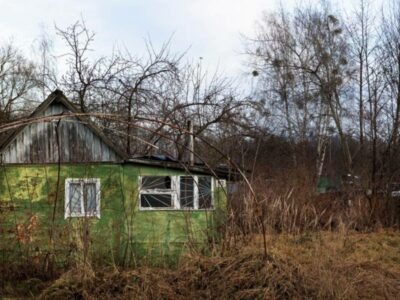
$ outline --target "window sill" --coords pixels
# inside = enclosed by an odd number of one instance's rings
[[[72,215],[67,215],[66,214],[65,219],[74,218],[95,218],[100,219],[100,214],[70,214]]]
[[[180,212],[187,212],[208,211],[213,211],[216,209],[214,208],[193,209],[185,208],[187,209],[181,208],[182,209],[172,208],[139,208],[139,211],[160,211],[167,212],[165,211]]]

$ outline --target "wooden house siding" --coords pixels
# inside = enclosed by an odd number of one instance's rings
[[[77,118],[73,117],[69,117],[61,120],[56,119],[44,122],[33,123],[24,127],[4,149],[2,152],[2,163],[8,163],[31,164],[38,163],[55,163],[59,162],[64,163],[95,162],[119,162],[123,159],[112,149],[90,128]],[[71,113],[71,111],[60,102],[52,102],[44,111],[37,114],[38,117],[57,115],[64,113]],[[56,130],[58,130],[59,143],[57,143],[57,134]]]

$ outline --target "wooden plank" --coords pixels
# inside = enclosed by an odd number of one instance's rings
[[[94,136],[93,150],[94,154],[92,159],[95,161],[102,161],[101,153],[102,153],[102,146],[100,141],[98,137],[96,136]]]
[[[23,139],[23,134],[21,134],[17,136],[17,145],[21,145],[21,147],[19,147],[15,150],[17,150],[17,157],[18,161],[23,161],[24,157],[25,159],[24,151],[24,147],[22,147],[24,142]]]
[[[45,137],[44,143],[43,145],[43,149],[44,161],[46,161],[47,162],[49,158],[49,154],[48,139],[48,128],[49,124],[47,122],[43,124],[43,134]]]
[[[62,124],[62,138],[61,140],[63,152],[63,156],[62,161],[64,162],[68,162],[70,158],[69,155],[69,146],[70,142],[68,133],[69,129],[68,127],[68,123],[64,121],[64,122],[60,123]]]
[[[45,144],[47,140],[46,136],[43,131],[44,124],[41,122],[34,125],[37,127],[36,142],[37,142],[38,160],[40,163],[44,163],[46,160],[45,156],[44,155],[44,142]]]
[[[16,135],[14,139],[7,148],[3,150],[4,163],[58,163],[57,135],[56,131],[58,120],[46,121],[48,122],[29,124]],[[60,149],[62,162],[117,162],[119,157],[112,148],[105,143],[91,128],[79,122],[77,118],[70,118],[70,120],[65,119],[60,121],[60,141],[61,145]],[[57,115],[69,111],[63,104],[57,103],[52,103],[47,109],[39,113],[38,116],[46,116]],[[74,120],[78,121],[75,123],[70,123]]]
[[[93,148],[95,138],[94,137],[92,133],[87,130],[85,130],[86,137],[87,143],[86,151],[84,152],[87,152],[86,161],[92,161],[95,152],[94,151],[94,146]],[[84,127],[86,128],[85,125]]]
[[[7,147],[5,150],[3,155],[4,155],[3,157],[4,163],[10,162],[10,153],[9,148],[11,147]]]
[[[25,127],[23,131],[22,130],[23,136],[23,142],[24,154],[25,156],[22,161],[27,162],[28,162],[30,155],[30,146],[29,141],[30,143],[29,136],[29,127]]]
[[[16,140],[14,140],[12,144],[12,151],[11,155],[12,155],[11,161],[15,163],[16,162],[18,161],[18,155],[16,143]]]
[[[77,162],[76,157],[77,157],[79,152],[77,138],[77,124],[75,123],[71,123],[71,130],[69,134],[70,142],[72,145],[72,149],[70,159],[71,162]]]

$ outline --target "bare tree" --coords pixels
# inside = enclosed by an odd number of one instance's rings
[[[0,47],[0,123],[8,122],[9,120],[23,108],[29,98],[29,94],[36,87],[35,72],[35,68],[34,64],[26,59],[12,44],[10,44]]]
[[[371,31],[371,22],[373,22],[370,15],[370,4],[368,0],[360,0],[352,16],[355,18],[349,20],[350,25],[346,27],[351,40],[351,46],[350,51],[352,55],[353,62],[358,66],[357,79],[356,79],[358,87],[358,111],[359,133],[359,139],[360,145],[362,148],[364,144],[365,126],[365,103],[366,101],[364,96],[365,92],[366,83],[368,84],[367,91],[370,90],[368,77],[366,81],[365,75],[368,71],[371,54],[374,50],[370,47]],[[370,93],[367,94],[367,99],[370,99]]]
[[[95,34],[87,28],[85,22],[82,20],[77,22],[65,29],[56,27],[57,33],[65,43],[70,51],[64,54],[68,68],[67,72],[61,78],[61,85],[72,98],[72,99],[78,103],[80,108],[83,112],[87,112],[92,101],[91,97],[95,96],[95,90],[103,87],[119,72],[124,69],[121,65],[123,63],[117,55],[113,54],[109,57],[93,58],[91,46],[94,40]]]
[[[202,70],[200,63],[194,65],[188,64],[181,68],[179,80],[167,83],[166,90],[160,103],[158,113],[160,121],[160,126],[155,127],[153,135],[148,138],[155,143],[165,142],[162,138],[163,134],[172,138],[173,144],[167,147],[173,147],[178,159],[184,159],[187,152],[186,148],[187,144],[187,125],[189,121],[192,122],[194,128],[193,133],[194,137],[199,136],[206,138],[210,130],[215,133],[222,126],[228,125],[233,126],[246,123],[246,121],[241,110],[247,103],[247,100],[239,97],[232,82],[217,72],[208,77],[208,72]]]
[[[390,1],[390,8],[386,11],[382,18],[381,33],[380,37],[383,42],[382,43],[380,54],[384,57],[381,61],[384,71],[390,94],[393,101],[393,124],[390,143],[394,146],[397,146],[399,133],[400,119],[400,4],[396,1]]]
[[[132,135],[135,134],[133,125],[136,117],[141,116],[162,117],[160,109],[166,100],[167,93],[165,89],[166,84],[175,81],[179,81],[179,63],[183,55],[172,55],[169,49],[170,41],[166,42],[159,51],[155,50],[151,42],[147,40],[147,58],[135,58],[128,50],[119,55],[124,62],[125,67],[118,75],[114,77],[106,87],[107,90],[118,97],[119,109],[119,113],[127,118],[125,151],[130,155],[138,150],[133,149],[132,140]]]
[[[59,86],[59,82],[57,66],[57,59],[53,52],[54,52],[54,42],[51,38],[47,31],[43,27],[40,35],[35,41],[33,47],[33,51],[36,55],[37,74],[36,78],[40,87],[42,95],[42,99],[45,99],[47,95],[53,91]]]
[[[308,104],[302,96],[298,97],[296,87],[295,76],[299,74],[295,72],[292,67],[294,59],[291,45],[295,42],[293,34],[290,27],[290,22],[285,12],[281,10],[278,15],[265,15],[262,24],[259,24],[256,38],[251,40],[246,53],[254,57],[253,68],[256,76],[260,76],[262,85],[261,89],[275,99],[272,104],[279,114],[282,114],[286,129],[288,138],[292,147],[293,162],[296,167],[297,159],[295,147],[298,135],[304,137],[305,128],[302,127],[307,124],[308,112]],[[303,110],[303,114],[298,112]]]
[[[326,150],[328,130],[332,127],[331,121],[336,130],[342,145],[344,163],[347,171],[351,172],[352,166],[352,159],[343,122],[343,115],[347,112],[344,104],[348,74],[347,42],[341,27],[338,18],[327,12],[330,10],[324,6],[320,8],[308,8],[296,9],[292,16],[282,9],[278,14],[266,16],[255,39],[250,40],[250,48],[247,52],[256,62],[257,72],[261,74],[262,84],[261,88],[269,99],[268,104],[272,104],[278,112],[283,112],[287,132],[292,145],[301,140],[305,140],[308,133],[313,132],[317,134],[317,172],[319,176],[322,171]]]

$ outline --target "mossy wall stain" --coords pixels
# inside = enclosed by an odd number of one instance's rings
[[[0,250],[3,259],[12,259],[16,257],[52,253],[58,261],[65,261],[72,257],[84,247],[93,261],[122,264],[132,264],[138,259],[148,258],[153,259],[174,258],[191,247],[203,247],[205,241],[216,236],[216,228],[224,222],[226,202],[225,192],[221,189],[215,189],[214,196],[215,210],[203,211],[138,211],[138,177],[146,175],[183,175],[184,173],[176,170],[130,165],[113,164],[61,165],[58,181],[58,165],[48,165],[2,166],[0,170]],[[101,218],[64,218],[64,184],[66,178],[100,178],[101,184]],[[24,238],[17,237],[24,234]],[[33,227],[32,220],[36,222]]]

